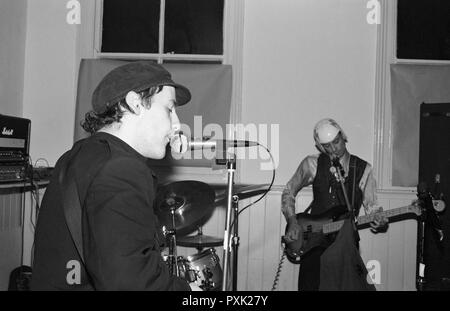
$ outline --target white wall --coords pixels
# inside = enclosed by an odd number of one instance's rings
[[[0,0],[0,114],[22,117],[22,108],[24,77],[25,46],[26,34],[26,21],[27,0]]]
[[[46,158],[52,167],[59,156],[72,146],[73,140],[75,101],[76,74],[78,70],[78,64],[76,60],[76,47],[77,25],[69,25],[66,21],[66,16],[69,11],[66,7],[66,1],[56,0],[41,0],[37,1],[28,1],[27,30],[23,113],[23,117],[32,119],[30,154],[34,162],[39,158]]]
[[[312,131],[315,122],[324,117],[334,117],[342,126],[349,138],[349,150],[371,162],[373,158],[374,98],[376,50],[376,26],[366,23],[366,1],[356,0],[245,0],[244,69],[242,119],[244,124],[280,123],[280,162],[277,173],[276,184],[285,184],[291,176],[302,158],[310,153],[316,153],[313,142]],[[259,170],[259,161],[253,160],[246,163],[242,181],[258,183],[270,180],[270,174]]]

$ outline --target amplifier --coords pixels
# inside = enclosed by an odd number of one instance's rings
[[[25,181],[26,181],[27,177],[27,167],[28,167],[26,162],[25,162],[21,164],[19,163],[3,164],[0,165],[0,183],[20,182]]]
[[[3,115],[0,115],[0,163],[10,162],[28,162],[29,149],[30,137],[31,121],[27,119]]]

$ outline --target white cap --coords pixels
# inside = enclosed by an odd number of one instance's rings
[[[327,123],[328,124],[321,124],[316,130],[318,141],[321,144],[325,144],[330,142],[334,140],[338,134],[339,133],[339,129],[332,125]]]
[[[337,122],[329,118],[325,118],[316,123],[314,128],[313,135],[317,147],[321,152],[325,152],[321,144],[329,143],[334,140],[339,133],[341,133],[343,139],[347,142],[347,136]]]

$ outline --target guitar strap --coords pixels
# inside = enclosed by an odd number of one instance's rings
[[[353,158],[353,167],[352,165],[353,171],[353,178],[352,195],[352,206],[354,210],[354,204],[355,192],[356,176],[356,158]]]
[[[78,188],[75,181],[74,174],[69,174],[69,161],[64,162],[60,171],[59,178],[61,189],[64,214],[66,222],[69,232],[78,254],[81,260],[81,264],[86,274],[87,281],[86,288],[92,290],[94,287],[91,275],[88,272],[83,252],[82,229],[82,209],[79,198]]]
[[[352,195],[352,202],[353,216],[356,217],[358,216],[356,215],[355,214],[355,202],[356,182],[356,172],[357,168],[356,163],[356,157],[352,157],[353,159],[353,167],[352,165],[353,171],[353,176]],[[358,231],[356,227],[355,220],[356,219],[352,219],[353,225],[355,232],[355,240],[358,246],[357,248],[359,249],[359,247],[358,243],[360,240],[359,232]]]
[[[77,186],[75,182],[75,178],[71,178],[68,173],[69,167],[69,161],[65,161],[62,166],[60,172],[59,176],[59,180],[61,187],[63,208],[66,221],[70,234],[79,256],[84,265],[85,263],[83,252],[82,234],[81,229],[82,210],[79,199],[78,190]]]
[[[74,168],[70,166],[71,162],[70,159],[74,159],[80,150],[80,146],[78,145],[72,156],[68,157],[62,161],[60,172],[58,176],[58,179],[61,189],[63,210],[66,222],[70,235],[80,259],[86,275],[88,283],[87,286],[94,288],[92,278],[88,271],[84,256],[83,247],[82,224],[82,208],[80,200],[79,188],[78,188],[75,177]],[[104,165],[100,160],[100,164],[95,169],[97,170],[92,174],[95,176],[100,172]],[[107,143],[102,145],[107,148]]]

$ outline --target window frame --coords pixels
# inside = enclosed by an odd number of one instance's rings
[[[230,9],[230,4],[234,1],[224,0],[223,34],[223,53],[214,55],[204,54],[174,54],[164,53],[164,42],[165,20],[165,8],[166,0],[159,0],[161,4],[160,7],[159,34],[158,53],[127,53],[101,52],[102,36],[103,4],[105,0],[95,0],[96,4],[95,9],[96,20],[95,27],[95,33],[94,54],[96,58],[132,59],[154,59],[160,64],[166,60],[195,61],[219,61],[224,63],[226,51],[225,46],[226,35],[225,34],[226,31],[232,31],[232,28],[227,21],[226,16],[227,9]]]
[[[392,113],[390,64],[429,65],[450,65],[450,60],[401,59],[397,58],[396,50],[397,44],[396,36],[397,28],[397,0],[379,0],[380,4],[381,12],[380,18],[381,22],[377,27],[376,75],[375,94],[375,125],[374,134],[375,138],[374,155],[374,167],[379,189],[386,192],[416,192],[416,187],[401,187],[392,185],[392,170],[393,148],[392,143],[393,139],[392,134]]]

